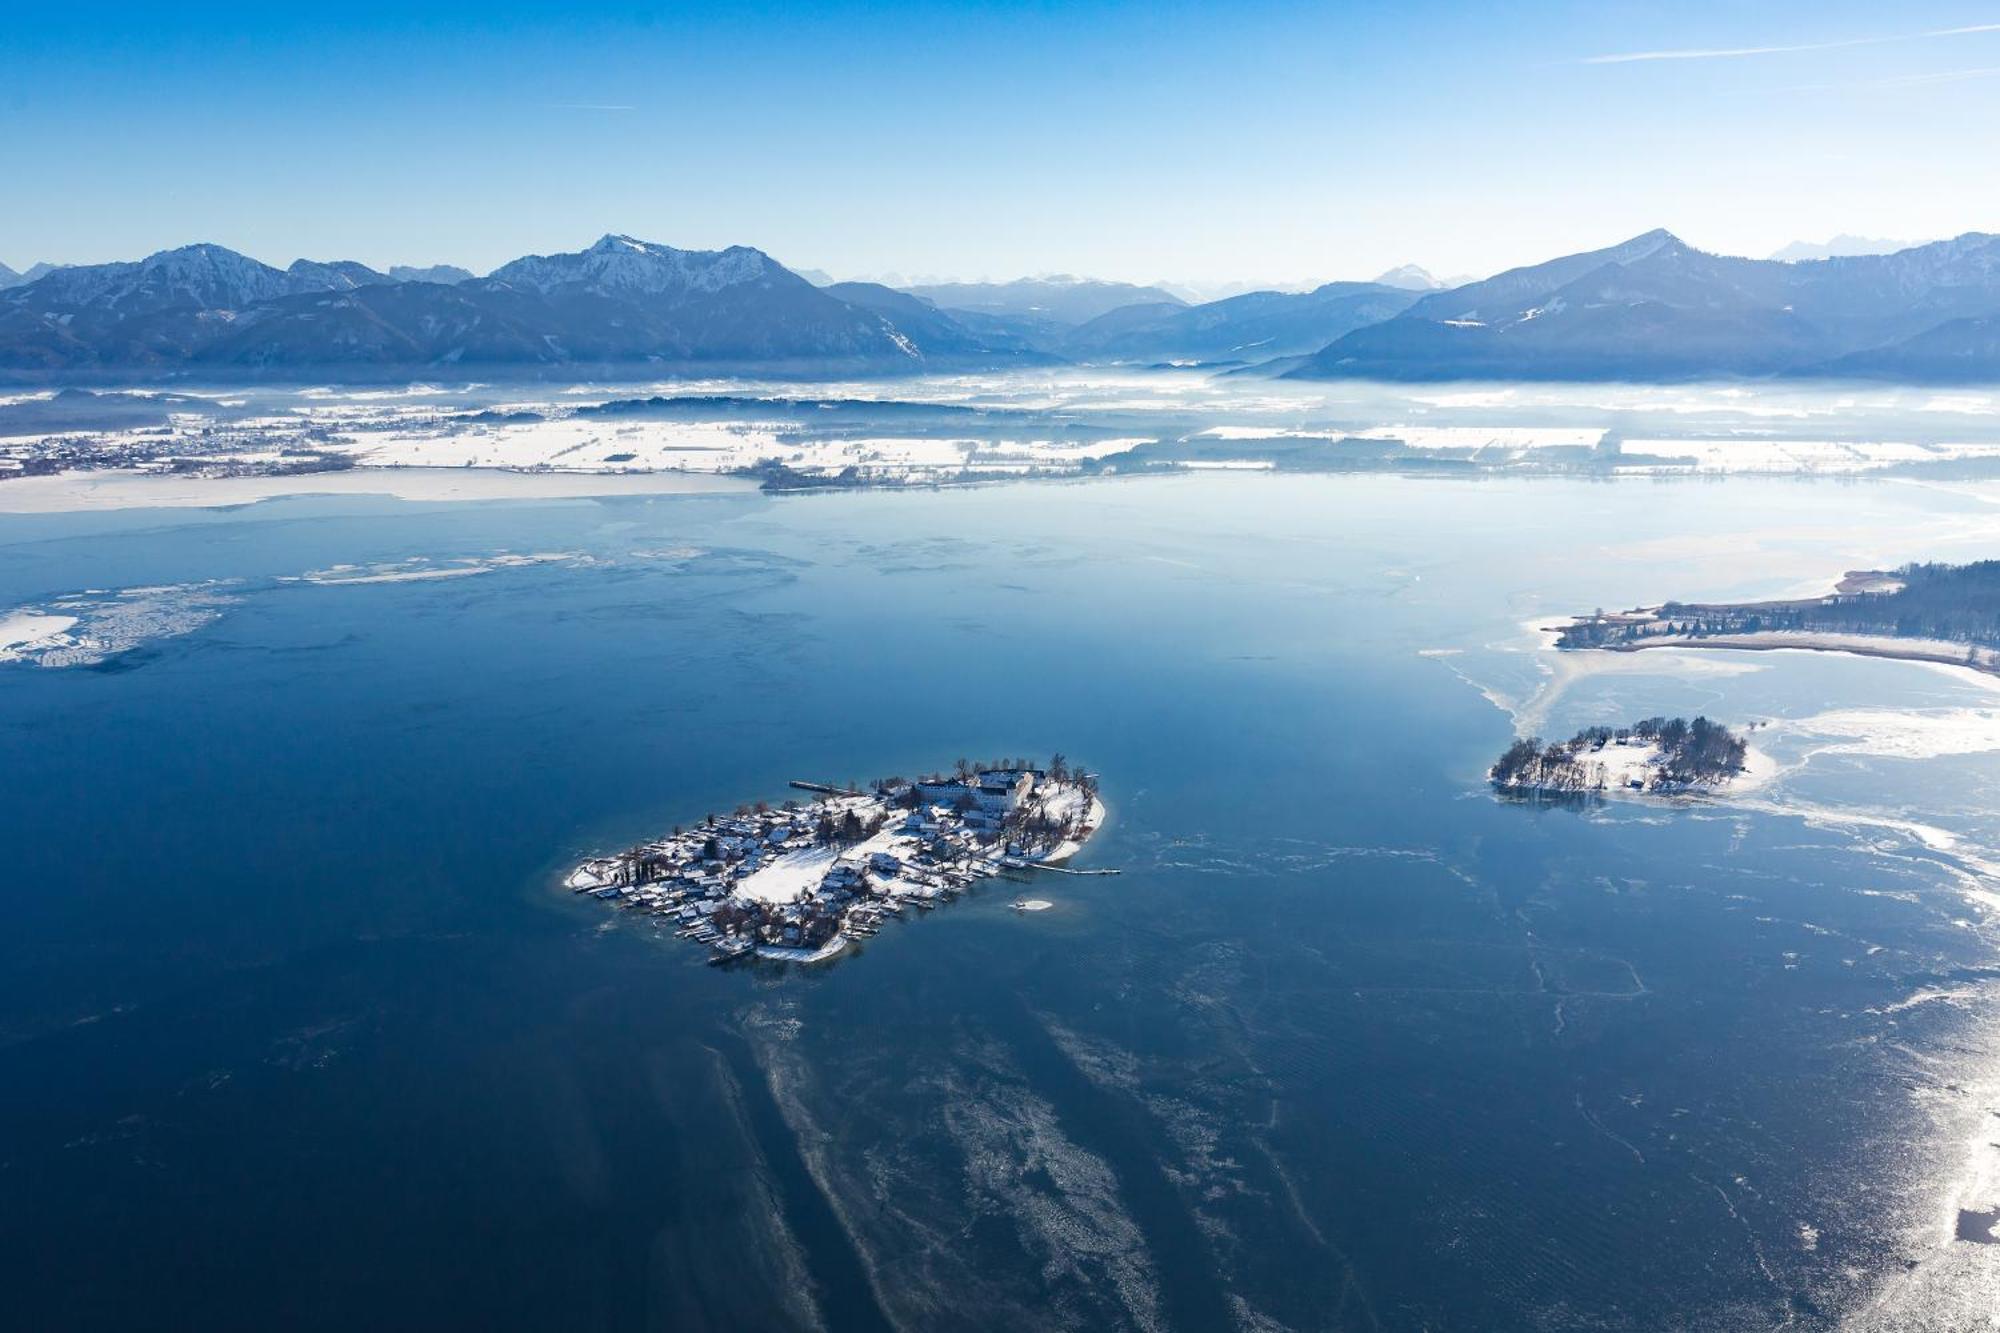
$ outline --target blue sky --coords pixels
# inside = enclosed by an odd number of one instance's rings
[[[1924,239],[2000,224],[2000,5],[1433,3],[660,5],[636,1],[577,13],[530,5],[104,5],[17,3],[0,22],[0,262],[94,262],[210,239],[280,264],[299,256],[490,267],[520,253],[578,248],[610,230],[697,248],[743,242],[839,275],[1007,276],[1060,270],[1136,280],[1267,281],[1363,276],[1408,261],[1445,273],[1483,273],[1666,225],[1702,248],[1754,254],[1839,232]]]

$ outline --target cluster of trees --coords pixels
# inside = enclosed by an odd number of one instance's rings
[[[1508,791],[1536,791],[1564,795],[1577,795],[1603,790],[1605,785],[1604,765],[1585,762],[1573,743],[1551,742],[1546,745],[1536,736],[1516,740],[1497,760],[1489,775],[1495,786]]]
[[[765,943],[779,943],[789,922],[781,911],[773,905],[729,898],[717,905],[710,917],[711,923],[724,932],[734,930],[744,932]],[[809,912],[796,922],[800,933],[797,943],[800,947],[817,948],[829,941],[839,928],[839,921],[834,915],[824,912]]]
[[[919,779],[925,782],[941,782],[951,778],[969,782],[977,773],[994,772],[1040,772],[1056,782],[1074,782],[1091,794],[1097,790],[1097,776],[1084,771],[1058,751],[1044,765],[1025,757],[1005,758],[977,761],[964,757],[957,758],[949,774],[934,773]],[[887,779],[883,785],[899,784],[900,779]]]
[[[1671,791],[1718,783],[1743,770],[1747,748],[1745,742],[1720,724],[1699,716],[1692,721],[1652,717],[1627,728],[1587,727],[1566,741],[1544,743],[1539,737],[1517,739],[1498,759],[1489,774],[1493,784],[1503,790],[1544,792],[1559,795],[1581,795],[1606,790],[1608,767],[1594,757],[1611,743],[1638,741],[1658,747],[1659,757],[1644,782],[1650,791]]]
[[[836,820],[830,811],[822,805],[814,832],[815,840],[823,845],[850,845],[866,840],[882,827],[885,818],[879,814],[871,814],[865,817],[852,809],[846,811]]]
[[[1893,634],[1897,636],[1933,638],[1990,646],[2000,644],[2000,561],[1982,561],[1963,565],[1909,564],[1893,572],[1903,585],[1896,590],[1836,597],[1796,612],[1802,628]]]
[[[1722,781],[1743,770],[1747,748],[1746,743],[1723,726],[1700,715],[1690,723],[1680,719],[1651,718],[1641,722],[1632,729],[1633,736],[1657,743],[1662,753],[1653,780],[1655,786],[1671,788]]]
[[[1657,619],[1637,622],[1599,615],[1566,628],[1559,642],[1562,647],[1598,647],[1664,634],[1700,637],[1782,631],[1859,633],[1944,640],[1973,646],[2000,647],[2000,561],[1984,561],[1961,565],[1931,563],[1906,565],[1892,572],[1902,586],[1891,590],[1854,593],[1798,601],[1716,605],[1670,602],[1661,607]]]
[[[1785,604],[1763,604],[1756,607],[1691,606],[1669,602],[1654,619],[1601,618],[1579,621],[1563,629],[1556,644],[1563,648],[1604,647],[1659,636],[1698,638],[1725,635],[1754,634],[1769,630],[1798,630],[1824,627],[1806,623],[1801,612],[1787,610]]]
[[[1082,819],[1080,815],[1068,818],[1058,818],[1037,807],[1024,807],[1009,813],[1002,821],[1002,835],[1010,841],[1030,846],[1042,846],[1072,839],[1080,835],[1082,828]]]

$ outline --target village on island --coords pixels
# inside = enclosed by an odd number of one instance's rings
[[[976,765],[960,759],[954,771],[911,780],[891,776],[862,789],[796,781],[791,786],[814,794],[809,802],[757,803],[611,856],[589,859],[565,877],[566,888],[674,922],[676,934],[709,948],[714,963],[751,956],[801,962],[826,960],[910,909],[927,910],[955,897],[976,881],[1008,870],[1057,869],[1101,827],[1105,814],[1095,775],[1077,770],[1057,754],[1043,767],[1019,759]],[[1044,899],[1023,899],[1012,905],[1028,912],[1049,906]]]

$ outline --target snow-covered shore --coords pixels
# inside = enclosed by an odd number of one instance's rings
[[[1089,838],[1093,837],[1101,827],[1106,816],[1106,808],[1099,797],[1092,795],[1082,822],[1082,831],[1077,838],[1060,842],[1050,853],[1038,859],[1041,864],[1061,864],[1077,854]]]
[[[37,514],[141,508],[224,507],[295,496],[376,496],[416,502],[449,502],[591,498],[638,495],[734,493],[756,490],[754,480],[692,472],[609,473],[527,472],[465,467],[365,467],[307,474],[206,477],[117,469],[77,471],[0,482],[0,514]]]
[[[1731,649],[1743,651],[1813,651],[1961,666],[2000,674],[2000,651],[1944,640],[1878,635],[1809,631],[1763,631],[1755,633],[1721,634],[1703,636],[1655,635],[1601,645],[1607,651],[1627,652],[1658,648],[1699,649]]]

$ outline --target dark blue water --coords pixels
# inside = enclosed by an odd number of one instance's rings
[[[2000,751],[1904,757],[1773,742],[1802,769],[1736,804],[1539,809],[1492,800],[1479,774],[1514,733],[1509,713],[1542,679],[1520,624],[1537,613],[1680,594],[1727,595],[1844,567],[1842,524],[1929,557],[1968,505],[1902,488],[1580,486],[1221,478],[925,493],[444,507],[299,500],[238,511],[8,519],[0,532],[0,607],[85,588],[242,579],[220,621],[86,669],[0,668],[0,1272],[16,1328],[1560,1329],[1954,1327],[1992,1304],[1999,1248],[1949,1239],[1996,1078],[1994,934],[1977,893]],[[810,777],[844,779],[1058,749],[1100,771],[1113,816],[1078,864],[1122,867],[1121,877],[1040,877],[1054,911],[1016,915],[1009,883],[880,934],[831,967],[707,968],[696,951],[554,888],[570,862]],[[1772,658],[1745,672],[1608,673],[1542,700],[1548,731],[1667,710],[1784,719],[1860,707],[1983,708],[1978,687],[1894,663]],[[327,587],[272,581],[328,565],[505,551],[591,557],[440,582]],[[1798,534],[1761,555],[1660,564],[1654,542],[1752,525]]]

